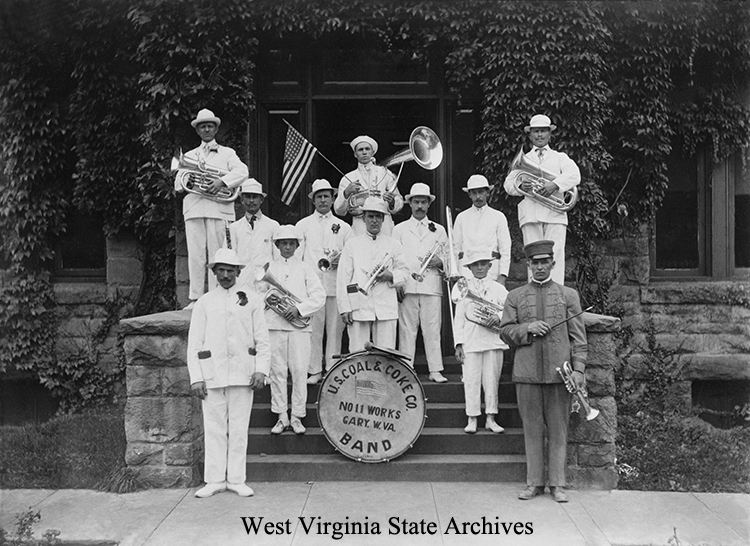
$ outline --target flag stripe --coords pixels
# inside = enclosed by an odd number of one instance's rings
[[[286,205],[290,205],[302,182],[310,166],[315,153],[318,150],[295,129],[291,125],[287,124],[288,126],[284,156],[284,161],[282,173],[282,182],[281,193],[282,200]]]

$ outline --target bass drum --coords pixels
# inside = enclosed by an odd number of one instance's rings
[[[334,448],[349,458],[366,463],[386,462],[401,455],[410,448],[421,434],[426,416],[424,390],[415,372],[401,359],[385,351],[373,349],[348,355],[333,366],[321,384],[318,400],[318,414],[321,427],[325,435]]]

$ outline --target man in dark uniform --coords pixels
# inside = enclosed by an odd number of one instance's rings
[[[541,240],[524,245],[524,252],[531,275],[530,283],[510,291],[506,300],[499,335],[509,345],[516,348],[512,378],[515,383],[519,409],[523,424],[527,465],[527,486],[519,495],[519,499],[527,500],[544,493],[544,441],[546,432],[548,443],[547,463],[550,492],[556,502],[568,502],[568,495],[564,492],[565,478],[567,437],[571,397],[556,369],[568,360],[571,364],[573,380],[578,387],[582,387],[587,356],[587,341],[578,292],[551,280],[551,273],[554,266],[553,241]]]

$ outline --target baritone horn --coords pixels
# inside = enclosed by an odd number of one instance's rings
[[[208,165],[204,161],[190,157],[185,154],[180,150],[178,154],[172,158],[171,167],[172,172],[182,169],[188,171],[185,176],[180,177],[178,182],[184,191],[196,194],[211,200],[222,203],[229,203],[235,201],[240,191],[240,187],[238,186],[232,189],[225,187],[221,188],[216,194],[209,193],[208,189],[213,182],[229,173],[229,171]]]
[[[531,199],[552,210],[559,212],[568,212],[574,207],[578,199],[578,190],[576,186],[570,190],[563,192],[561,198],[555,195],[543,196],[538,193],[547,181],[553,181],[558,175],[530,161],[526,158],[522,146],[513,160],[510,167],[511,172],[515,170],[522,171],[515,176],[513,183],[516,190],[522,195]],[[521,187],[523,182],[529,182],[532,186],[531,193],[524,191]]]
[[[583,408],[586,420],[590,421],[596,418],[600,414],[599,410],[591,407],[588,401],[588,395],[585,387],[577,388],[572,378],[572,370],[568,361],[565,361],[562,366],[556,369],[562,378],[567,390],[575,396],[570,412],[579,412]]]
[[[483,298],[469,289],[468,282],[465,277],[460,277],[456,283],[457,293],[455,296],[454,304],[463,299],[469,299],[469,304],[466,310],[466,319],[470,321],[485,327],[494,332],[499,333],[499,322],[492,326],[489,325],[492,317],[502,316],[503,308],[499,305]]]
[[[269,308],[286,319],[293,327],[301,329],[309,325],[311,317],[298,317],[292,320],[288,319],[284,316],[287,311],[301,301],[297,296],[283,286],[268,270],[270,264],[266,263],[263,267],[256,275],[255,282],[265,282],[273,286],[266,293],[263,299],[267,308]]]
[[[441,164],[443,157],[443,149],[439,138],[435,132],[426,126],[418,126],[412,132],[409,138],[408,146],[385,159],[377,166],[385,168],[411,161],[415,161],[419,166],[427,170],[434,170]],[[370,188],[350,195],[347,205],[349,214],[353,216],[358,216],[362,215],[361,208],[366,198],[371,196],[382,197],[382,190],[375,188]],[[386,191],[393,192],[398,184],[398,175],[390,188],[386,185]]]

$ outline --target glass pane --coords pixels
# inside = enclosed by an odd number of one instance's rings
[[[674,153],[668,162],[669,186],[663,203],[656,216],[656,269],[700,269],[699,237],[700,219],[698,192],[698,167],[696,158],[685,158]]]
[[[93,270],[106,268],[106,238],[103,231],[102,222],[91,217],[78,214],[69,220],[65,235],[61,238],[58,250],[58,274],[63,274],[75,270]]]
[[[735,267],[740,268],[750,268],[750,172],[744,171],[742,176],[738,181],[735,192]]]

